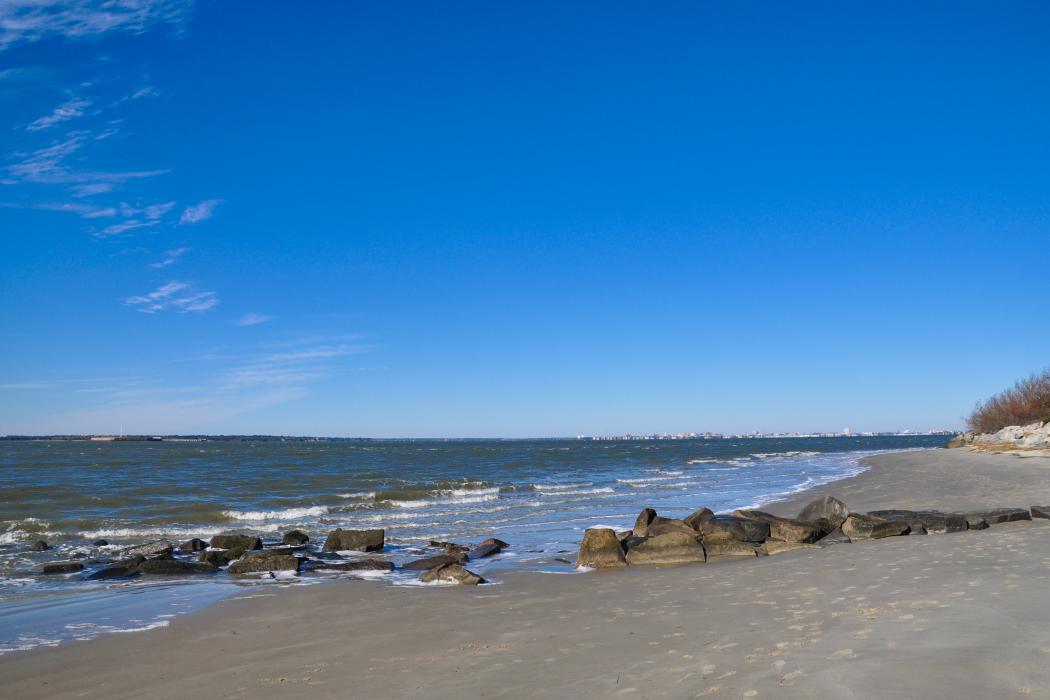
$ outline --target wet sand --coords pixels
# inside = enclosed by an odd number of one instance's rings
[[[351,580],[316,586],[293,586],[258,598],[228,600],[150,632],[123,634],[0,657],[0,696],[15,698],[281,698],[301,693],[311,698],[696,698],[1050,698],[1050,520],[997,525],[980,532],[894,538],[683,567],[562,575],[520,573],[505,576],[501,585],[475,588],[396,588]],[[790,515],[817,493],[838,494],[856,511],[890,507],[960,509],[1050,504],[1050,459],[1025,459],[955,450],[934,450],[873,457],[871,471],[766,508]]]

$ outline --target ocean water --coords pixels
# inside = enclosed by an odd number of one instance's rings
[[[648,441],[517,440],[513,441],[209,442],[0,442],[0,652],[164,625],[174,616],[226,596],[267,595],[271,586],[306,585],[355,575],[307,573],[300,576],[236,578],[225,575],[90,582],[81,574],[43,576],[38,573],[45,562],[76,560],[85,563],[87,574],[129,546],[164,537],[175,542],[222,533],[248,533],[279,542],[282,531],[304,529],[318,548],[331,528],[386,528],[387,551],[382,555],[397,563],[437,553],[426,546],[429,539],[469,543],[495,536],[513,545],[501,555],[468,565],[497,584],[503,571],[521,569],[572,574],[571,560],[584,529],[596,525],[629,529],[641,507],[650,506],[667,516],[683,516],[704,505],[718,512],[758,505],[860,472],[862,457],[883,452],[945,445],[946,437],[881,437]],[[416,572],[358,576],[394,585],[418,585]],[[28,545],[42,538],[52,546],[47,552],[31,552]],[[91,545],[98,538],[110,542],[105,547]]]

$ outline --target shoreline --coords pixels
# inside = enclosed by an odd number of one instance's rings
[[[640,568],[566,576],[508,571],[499,586],[471,588],[378,586],[366,581],[347,580],[233,597],[174,620],[169,627],[0,656],[0,687],[13,697],[283,697],[291,684],[318,697],[345,697],[348,689],[372,697],[600,697],[622,694],[640,697],[784,697],[841,696],[841,686],[853,687],[852,697],[903,697],[910,688],[930,697],[1050,697],[1050,672],[1039,670],[1050,662],[1050,611],[1031,603],[1031,588],[1050,578],[1050,521],[1000,524],[986,531],[897,538],[789,552],[773,557],[664,568]],[[857,512],[892,507],[955,510],[1050,503],[1050,460],[1023,459],[957,450],[903,451],[866,458],[866,471],[763,506],[772,513],[793,516],[809,499],[836,494]]]

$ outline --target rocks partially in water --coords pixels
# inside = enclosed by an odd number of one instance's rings
[[[135,567],[131,567],[115,564],[103,568],[89,574],[84,578],[87,580],[103,580],[129,578],[138,575]]]
[[[224,566],[242,557],[246,550],[240,549],[211,549],[200,552],[199,561],[208,563],[218,567]]]
[[[825,496],[809,502],[799,513],[796,519],[802,522],[809,522],[813,523],[823,520],[828,522],[833,530],[840,527],[850,513],[845,503],[838,499],[830,496]]]
[[[262,540],[258,537],[247,535],[234,534],[232,535],[216,535],[211,538],[210,542],[210,546],[214,548],[237,550],[238,549],[243,551],[263,549],[263,545]]]
[[[841,529],[851,541],[870,539],[876,539],[907,534],[910,528],[907,522],[885,520],[871,516],[852,513],[842,524]]]
[[[449,564],[461,564],[469,560],[465,554],[460,553],[459,555],[451,555],[447,554],[434,556],[408,562],[402,565],[402,569],[415,570],[428,570]]]
[[[478,546],[490,545],[494,545],[499,546],[502,550],[510,547],[508,543],[497,538],[488,538],[482,541]]]
[[[29,546],[30,551],[37,552],[48,551],[50,547],[46,541],[41,540],[37,540]]]
[[[283,535],[282,540],[282,544],[293,545],[304,545],[308,543],[310,539],[307,534],[299,530],[291,530]]]
[[[286,571],[299,572],[301,559],[292,555],[282,554],[259,553],[255,555],[242,558],[230,564],[228,572],[234,575],[252,573],[259,573],[273,571]]]
[[[967,514],[969,516],[975,516],[984,518],[990,524],[996,524],[1008,522],[1012,522],[1033,519],[1030,513],[1027,509],[1019,508],[996,508],[994,509],[973,511]]]
[[[481,544],[471,550],[468,555],[469,559],[474,560],[480,559],[496,555],[501,553],[502,547],[494,543],[490,543],[488,544]]]
[[[198,562],[188,562],[172,559],[147,559],[137,566],[136,571],[141,574],[170,575],[209,574],[218,572],[218,568],[208,563]]]
[[[470,548],[469,546],[455,543],[431,540],[429,542],[429,546],[445,550],[446,554],[454,554],[461,553],[466,554]]]
[[[206,550],[208,548],[208,544],[199,538],[193,538],[180,544],[178,548],[183,552],[197,552]]]
[[[420,580],[425,583],[440,582],[452,582],[461,585],[477,585],[486,582],[482,577],[466,569],[458,564],[449,564],[426,571],[421,577]]]
[[[670,532],[646,538],[644,541],[630,548],[626,555],[626,561],[630,566],[647,565],[669,565],[689,563],[701,563],[706,561],[706,553],[696,533],[690,534],[678,532]]]
[[[83,563],[73,562],[64,562],[62,563],[57,563],[45,564],[42,569],[43,575],[55,575],[71,573],[82,571],[84,567]]]
[[[322,549],[329,552],[343,551],[361,551],[370,552],[383,550],[386,532],[382,529],[358,530],[345,530],[340,528],[329,532]]]
[[[607,528],[590,528],[585,531],[575,566],[603,569],[608,568],[621,568],[627,566],[624,550],[614,530]]]
[[[769,524],[769,537],[788,542],[811,543],[818,540],[834,528],[828,520],[822,519],[812,522],[806,522],[784,518],[756,510],[738,510],[733,513],[738,517],[756,520]]]
[[[173,551],[174,547],[172,543],[166,540],[156,541],[132,547],[125,550],[123,554],[127,557],[143,556],[148,559],[153,558],[163,558],[170,557]]]
[[[739,541],[760,544],[770,537],[770,525],[766,522],[748,518],[724,515],[718,515],[702,523],[702,531],[705,537],[715,533],[723,532],[731,535]]]
[[[393,571],[395,567],[393,563],[385,560],[371,558],[365,559],[336,562],[324,562],[312,568],[331,571],[382,571],[389,572]]]
[[[97,539],[92,542],[92,546],[97,547],[101,547],[108,546],[108,541],[104,539]]]

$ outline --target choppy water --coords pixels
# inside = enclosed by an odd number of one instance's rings
[[[877,452],[944,445],[943,437],[827,438],[597,442],[568,440],[357,442],[318,443],[230,442],[180,443],[0,442],[0,652],[115,631],[163,625],[173,615],[225,595],[256,594],[260,586],[293,582],[236,581],[224,574],[178,581],[142,578],[123,582],[86,582],[82,574],[42,577],[38,573],[43,563],[78,558],[87,565],[117,556],[124,547],[163,537],[176,541],[228,532],[246,532],[278,540],[283,530],[304,529],[319,547],[327,531],[338,527],[387,529],[387,557],[398,562],[435,552],[424,549],[428,539],[474,542],[494,535],[513,544],[503,555],[471,563],[469,567],[498,582],[500,570],[520,567],[565,574],[583,530],[598,524],[628,528],[641,507],[650,506],[667,515],[682,516],[704,505],[718,511],[758,504],[861,472],[860,459]],[[380,577],[397,584],[414,585],[416,574],[397,573]],[[42,538],[53,547],[47,552],[29,552],[29,544]],[[298,584],[322,580],[325,575],[307,574],[293,581]],[[110,541],[105,548],[90,545],[99,538]]]

